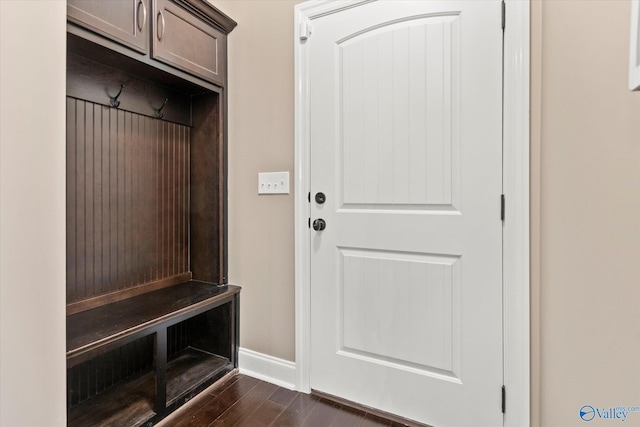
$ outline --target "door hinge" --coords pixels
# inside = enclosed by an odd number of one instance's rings
[[[504,0],[503,0],[501,4],[501,24],[503,32],[505,30],[506,22],[506,5]]]
[[[311,228],[311,220],[312,219],[308,218],[308,228]]]
[[[505,197],[503,193],[501,196],[501,204],[500,213],[501,221],[503,221],[504,223],[505,217]]]
[[[310,204],[310,192],[308,192],[308,201]]]
[[[299,24],[299,33],[300,41],[305,41],[310,38],[310,37],[312,33],[312,27],[311,22],[307,21]]]
[[[506,388],[503,384],[501,392],[501,407],[502,413],[505,413],[506,411]]]

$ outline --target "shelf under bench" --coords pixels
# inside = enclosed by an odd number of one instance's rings
[[[125,381],[115,388],[85,401],[69,410],[68,421],[70,426],[93,426],[102,425],[139,426],[151,420],[157,415],[153,407],[156,383],[154,372],[150,370],[145,373]],[[187,395],[225,370],[229,362],[226,358],[208,354],[193,348],[189,348],[184,350],[167,365],[167,407],[175,404],[181,396]]]

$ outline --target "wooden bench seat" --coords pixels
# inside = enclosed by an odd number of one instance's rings
[[[100,353],[144,335],[154,332],[153,327],[165,327],[230,301],[240,291],[239,287],[231,285],[224,286],[192,280],[187,282],[151,292],[82,312],[67,316],[67,367],[71,367]]]

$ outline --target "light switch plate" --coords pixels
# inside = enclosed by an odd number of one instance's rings
[[[258,194],[289,194],[289,171],[279,172],[258,173]]]

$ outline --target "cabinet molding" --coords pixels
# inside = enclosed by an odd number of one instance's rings
[[[193,14],[198,16],[225,34],[229,33],[238,25],[235,21],[223,13],[209,5],[209,4],[200,0],[172,0],[177,4],[181,5]]]

